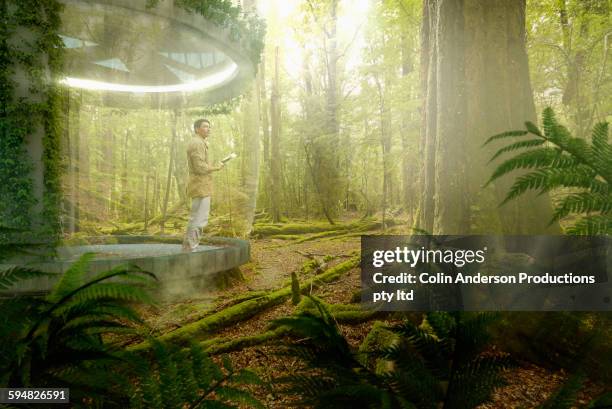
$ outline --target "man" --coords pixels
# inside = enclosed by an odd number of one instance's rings
[[[208,152],[208,138],[210,131],[210,122],[206,119],[198,119],[194,124],[195,135],[190,142],[187,148],[187,153],[189,174],[189,178],[187,186],[187,193],[191,200],[191,212],[189,221],[183,242],[183,251],[193,251],[198,247],[201,233],[201,229],[207,225],[209,216],[212,191],[212,172],[217,171],[223,168],[224,164],[220,162],[215,166],[209,165]]]

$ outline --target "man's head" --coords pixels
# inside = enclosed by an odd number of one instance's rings
[[[194,129],[195,133],[203,137],[208,137],[208,135],[210,131],[210,121],[207,119],[199,119],[194,122]]]

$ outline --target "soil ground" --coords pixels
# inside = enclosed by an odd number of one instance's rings
[[[194,296],[188,300],[163,305],[145,310],[146,320],[156,334],[162,334],[199,319],[230,304],[233,298],[248,291],[269,290],[278,289],[289,284],[292,271],[298,271],[303,264],[313,258],[322,262],[325,256],[333,257],[326,265],[330,267],[346,260],[360,250],[360,237],[351,237],[318,239],[297,244],[290,240],[270,239],[251,240],[252,261],[241,268],[245,280],[225,290]],[[506,384],[494,392],[492,401],[478,408],[486,409],[534,408],[544,401],[569,376],[564,371],[547,369],[526,362],[504,372]],[[301,366],[297,360],[279,356],[278,340],[272,343],[246,348],[229,354],[236,367],[250,367],[273,386],[257,387],[252,390],[255,396],[269,408],[285,408],[296,402],[296,398],[280,392],[279,386],[273,382],[276,378],[292,373]],[[266,310],[249,319],[207,335],[202,340],[219,337],[234,338],[257,334],[267,330],[270,320],[291,314],[295,307],[288,301]],[[315,289],[311,293],[330,303],[350,303],[354,293],[360,289],[360,271],[357,267],[335,281]],[[353,347],[358,347],[373,325],[374,320],[356,325],[340,325],[341,330]],[[580,403],[585,403],[605,389],[602,385],[587,382],[580,395]],[[387,320],[378,316],[377,320],[391,322],[391,316]]]

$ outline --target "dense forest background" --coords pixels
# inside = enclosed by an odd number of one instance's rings
[[[198,109],[107,109],[98,94],[71,89],[65,118],[63,232],[87,235],[114,232],[167,232],[184,227],[188,207],[185,192],[187,171],[185,151],[195,118],[206,117],[212,121],[211,150],[214,161],[235,150],[239,157],[216,175],[211,230],[228,235],[245,236],[250,232],[253,216],[278,221],[289,219],[322,219],[333,223],[347,218],[377,215],[384,221],[401,216],[411,225],[439,233],[552,232],[559,229],[538,221],[551,205],[525,206],[528,199],[497,209],[509,185],[506,180],[482,189],[495,164],[485,165],[492,154],[480,146],[489,135],[522,127],[525,120],[535,121],[544,107],[552,107],[574,136],[587,139],[594,124],[610,118],[612,110],[610,56],[611,2],[560,0],[514,2],[465,2],[461,8],[439,16],[434,3],[413,0],[348,2],[313,0],[287,3],[273,0],[258,3],[258,11],[267,21],[266,47],[255,82],[243,97],[220,105]]]
[[[5,29],[0,31],[2,61],[0,165],[0,214],[0,282],[0,387],[68,387],[74,407],[136,408],[285,407],[550,408],[610,408],[612,404],[612,326],[605,281],[588,294],[599,311],[387,312],[365,308],[360,258],[363,235],[427,233],[442,234],[609,234],[612,230],[612,151],[605,122],[612,120],[610,45],[612,41],[612,0],[295,0],[176,0],[172,3],[230,30],[244,28],[250,13],[257,13],[266,21],[265,49],[258,61],[260,24],[243,31],[252,62],[258,60],[257,74],[241,97],[216,105],[175,103],[182,98],[139,95],[149,102],[129,107],[122,95],[65,88],[43,77],[44,69],[59,74],[61,3],[47,0],[38,9],[25,2],[0,2]],[[200,254],[178,253],[189,212],[186,151],[198,118],[211,120],[210,155],[214,163],[234,151],[239,155],[215,175],[211,222],[206,235],[249,238],[242,240],[206,236]],[[58,200],[63,250],[101,243],[120,245],[46,264],[47,237],[55,242]],[[50,291],[11,292],[28,279],[50,280],[48,269],[61,264],[63,271]],[[532,257],[508,250],[494,255],[496,264],[532,265]],[[12,45],[27,30],[38,31],[41,39],[30,55]],[[124,24],[102,25],[104,35],[113,40],[138,31]],[[240,266],[225,271],[228,251],[243,256]],[[134,265],[114,265],[123,246]],[[542,296],[542,311],[558,306]],[[31,155],[34,163],[15,159]],[[30,235],[24,226],[41,231]]]

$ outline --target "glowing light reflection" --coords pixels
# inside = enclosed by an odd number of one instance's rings
[[[232,79],[238,73],[238,66],[233,62],[220,71],[205,77],[201,79],[186,83],[178,84],[154,86],[140,85],[132,85],[120,84],[77,78],[67,77],[59,82],[70,87],[91,90],[109,91],[139,93],[157,93],[188,92],[199,91],[212,88]]]

